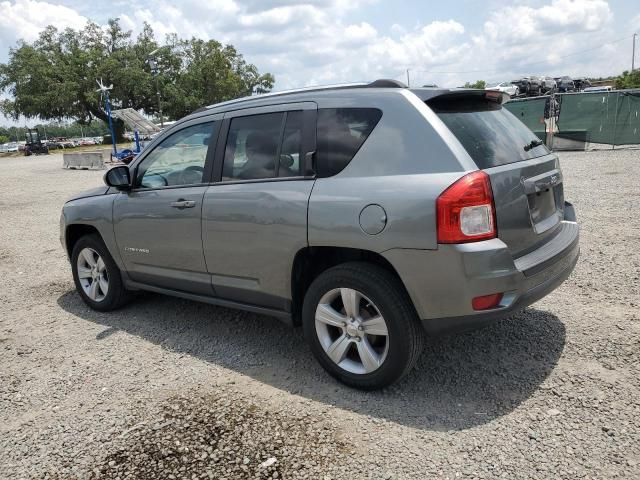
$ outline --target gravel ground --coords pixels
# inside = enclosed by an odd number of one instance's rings
[[[611,151],[562,154],[567,198],[575,203],[582,229],[582,257],[573,275],[560,289],[517,316],[480,331],[429,340],[416,370],[398,385],[381,392],[365,393],[345,388],[328,377],[308,353],[300,330],[291,330],[274,319],[146,293],[119,312],[104,314],[88,310],[74,292],[69,266],[58,240],[58,217],[65,197],[100,183],[103,171],[63,171],[61,156],[0,159],[0,478],[189,478],[353,478],[357,479],[450,478],[640,478],[640,279],[640,150]]]

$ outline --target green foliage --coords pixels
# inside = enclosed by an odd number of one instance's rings
[[[16,119],[22,116],[47,120],[75,119],[82,124],[88,124],[95,118],[107,121],[106,112],[95,80],[102,79],[106,85],[114,84],[110,94],[113,108],[134,108],[152,116],[159,113],[157,91],[161,93],[163,113],[177,119],[205,105],[250,94],[255,89],[269,91],[275,81],[271,74],[259,74],[257,67],[247,63],[231,45],[224,46],[215,40],[180,39],[175,35],[168,35],[166,45],[160,48],[149,25],[145,24],[143,30],[137,38],[133,39],[130,31],[123,31],[117,19],[109,21],[106,30],[91,21],[80,31],[69,29],[61,31],[49,25],[32,44],[22,41],[10,49],[8,62],[0,65],[0,90],[11,97],[0,102],[0,111]],[[158,64],[158,72],[155,76],[148,64],[149,54],[158,49],[154,56]],[[117,121],[117,130],[122,131],[122,123]]]
[[[486,87],[486,82],[483,80],[478,80],[473,83],[467,82],[464,84],[464,88],[483,89]]]
[[[10,141],[10,137],[7,135],[0,134],[0,144],[8,143]]]
[[[640,88],[640,69],[637,69],[631,72],[629,71],[624,71],[621,75],[616,78],[615,83],[615,89],[621,89]]]

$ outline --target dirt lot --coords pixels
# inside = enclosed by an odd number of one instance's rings
[[[382,392],[364,393],[345,388],[328,377],[309,354],[299,330],[291,330],[274,319],[146,293],[121,311],[104,315],[87,309],[74,292],[70,269],[58,239],[58,217],[64,199],[72,193],[101,183],[102,171],[63,171],[61,156],[0,159],[0,478],[373,478],[640,478],[640,150],[615,151],[562,154],[567,198],[574,201],[581,224],[582,257],[574,274],[560,289],[517,316],[478,332],[429,340],[417,369],[397,386]]]

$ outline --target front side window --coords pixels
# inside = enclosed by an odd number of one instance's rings
[[[232,118],[226,143],[222,181],[260,179],[299,176],[301,164],[301,147],[303,116],[303,111],[289,111]]]
[[[209,142],[217,127],[217,122],[208,122],[189,127],[172,134],[157,145],[141,163],[138,168],[136,185],[145,188],[199,184],[204,182],[203,174]]]
[[[317,133],[317,157],[316,168],[318,177],[327,177],[335,175],[344,169],[352,159],[378,123],[382,115],[380,109],[370,108],[328,108],[318,110]]]

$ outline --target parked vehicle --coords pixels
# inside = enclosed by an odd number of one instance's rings
[[[5,152],[11,153],[14,152],[18,152],[19,150],[20,144],[19,146],[18,142],[10,142],[6,144],[5,143],[6,150],[5,148]]]
[[[582,91],[586,88],[591,87],[591,84],[589,80],[585,78],[575,78],[573,80],[575,88],[578,91]]]
[[[184,118],[158,136],[129,166],[116,166],[105,173],[106,185],[75,196],[64,205],[60,225],[61,242],[69,257],[77,291],[89,307],[103,312],[123,306],[131,290],[146,290],[276,316],[293,325],[301,325],[312,352],[329,373],[346,384],[363,389],[383,388],[402,377],[413,367],[422,349],[424,329],[430,334],[464,328],[474,328],[512,314],[551,292],[569,276],[579,256],[578,229],[573,207],[564,200],[562,174],[558,157],[500,103],[508,97],[498,91],[407,88],[395,81],[381,80],[371,83],[308,89],[249,97],[206,107]]]
[[[516,97],[519,93],[519,88],[515,85],[510,82],[493,82],[495,83],[490,83],[484,88],[487,90],[498,91],[506,93],[512,97]]]
[[[64,148],[62,144],[52,139],[48,139],[45,143],[48,149],[50,150],[54,150],[62,148]]]
[[[557,85],[555,79],[551,77],[546,76],[542,76],[544,77],[541,77],[541,83],[542,93],[546,93],[548,92],[555,91],[557,87]]]
[[[517,86],[520,93],[529,96],[540,96],[542,93],[542,86],[540,77],[534,76],[527,76],[517,80],[512,81],[511,83]]]
[[[79,146],[74,141],[64,137],[57,137],[59,138],[52,139],[52,143],[58,144],[58,148],[73,148],[77,146]]]
[[[555,78],[557,85],[557,91],[562,93],[571,92],[575,91],[575,86],[573,80],[567,76],[557,77]]]

